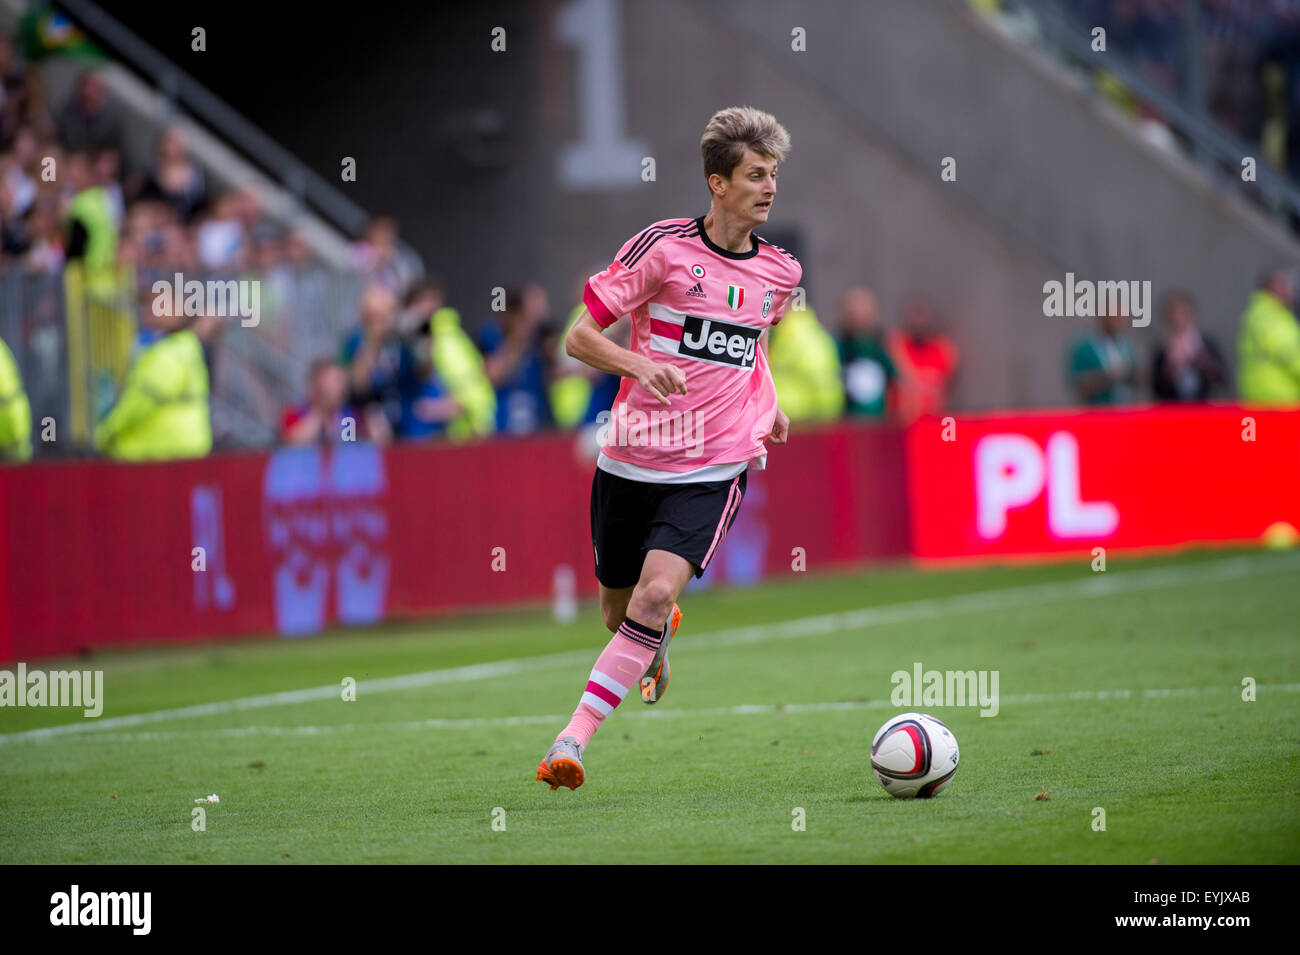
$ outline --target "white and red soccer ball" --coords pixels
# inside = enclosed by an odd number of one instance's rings
[[[891,718],[882,726],[873,739],[871,750],[871,766],[876,776],[889,794],[898,798],[931,798],[950,782],[958,769],[959,751],[955,737],[946,725],[928,714],[909,712]]]

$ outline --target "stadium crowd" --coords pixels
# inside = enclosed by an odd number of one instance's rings
[[[401,245],[396,221],[379,217],[350,248],[348,266],[361,284],[356,325],[338,340],[284,341],[285,348],[309,348],[299,399],[275,411],[278,440],[287,444],[448,440],[571,429],[594,423],[613,404],[620,382],[567,356],[564,335],[583,307],[556,314],[542,285],[531,281],[505,291],[496,309],[467,328],[444,290]],[[13,38],[0,35],[0,270],[59,277],[73,263],[83,268],[89,293],[129,272],[133,289],[150,289],[153,277],[187,271],[220,276],[261,275],[268,280],[318,265],[307,241],[267,219],[255,191],[214,187],[178,127],[161,130],[152,162],[139,169],[123,169],[124,119],[109,100],[101,76],[86,69],[68,100],[52,109],[17,55]],[[833,321],[824,325],[812,308],[791,309],[770,335],[769,361],[783,408],[793,422],[826,421],[848,416],[902,424],[948,410],[960,350],[933,302],[923,294],[908,295],[891,323],[872,290],[858,285],[841,293]],[[1067,383],[1079,402],[1088,404],[1240,398],[1300,405],[1300,328],[1294,314],[1298,285],[1292,272],[1264,275],[1241,320],[1236,390],[1228,380],[1223,346],[1199,330],[1195,301],[1183,291],[1170,292],[1162,304],[1160,341],[1140,360],[1122,315],[1103,315],[1094,331],[1073,345],[1066,360]],[[123,459],[206,455],[213,445],[209,400],[221,347],[222,325],[209,316],[187,317],[141,292],[131,362],[112,409],[95,424],[94,443],[100,454]],[[25,460],[32,455],[32,418],[13,353],[0,339],[0,459]],[[570,287],[570,303],[580,303],[583,274]],[[1132,3],[1149,16],[1169,6]],[[627,345],[627,324],[615,331]]]

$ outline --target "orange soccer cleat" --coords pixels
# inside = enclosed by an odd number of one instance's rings
[[[641,697],[645,703],[652,704],[661,699],[668,689],[671,673],[667,652],[670,641],[680,625],[683,615],[678,605],[674,604],[670,617],[668,631],[660,646],[659,650],[640,682]]]
[[[583,748],[575,737],[569,736],[556,741],[538,766],[536,780],[549,784],[552,792],[562,785],[574,790],[585,782],[585,773],[581,760]]]

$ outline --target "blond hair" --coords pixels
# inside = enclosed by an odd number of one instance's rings
[[[715,173],[729,180],[736,167],[743,159],[746,147],[766,158],[782,162],[790,148],[790,138],[784,127],[770,114],[749,106],[726,108],[715,113],[708,122],[701,140],[701,148],[706,180]]]

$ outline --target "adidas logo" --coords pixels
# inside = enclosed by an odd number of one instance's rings
[[[706,294],[702,288],[701,284],[698,281],[693,287],[686,292],[687,296],[702,298],[706,298]]]

